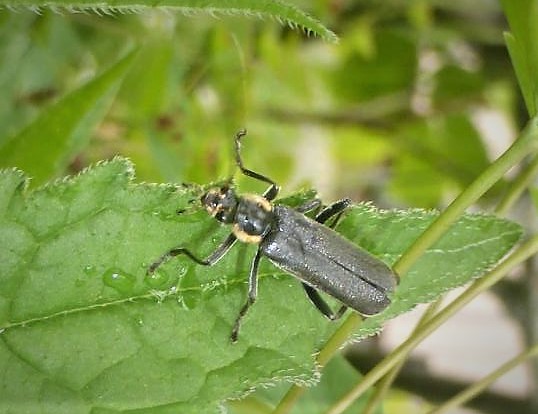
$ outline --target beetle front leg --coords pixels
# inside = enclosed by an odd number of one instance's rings
[[[246,314],[249,309],[256,300],[257,296],[258,283],[257,278],[258,269],[260,260],[262,255],[260,249],[258,249],[256,254],[251,265],[249,276],[249,287],[247,300],[241,309],[235,321],[230,338],[232,343],[237,342],[238,336],[239,331],[242,319]]]
[[[226,254],[237,240],[234,234],[232,232],[218,248],[205,259],[200,259],[186,248],[182,247],[177,247],[170,250],[150,265],[147,271],[147,274],[152,274],[159,266],[176,256],[183,254],[185,255],[198,264],[206,266],[212,266]]]

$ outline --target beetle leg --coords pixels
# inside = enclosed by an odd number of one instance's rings
[[[256,301],[258,284],[257,277],[259,262],[261,258],[262,254],[259,248],[252,262],[250,271],[249,276],[249,287],[247,300],[241,309],[235,321],[232,331],[231,336],[231,340],[233,343],[237,342],[240,325],[243,318],[246,314],[252,304]]]
[[[147,274],[151,274],[161,265],[173,257],[183,254],[185,255],[198,264],[206,266],[212,266],[225,255],[237,240],[235,235],[231,233],[218,248],[205,259],[201,259],[199,258],[187,249],[183,247],[177,247],[170,250],[150,265],[147,271]]]
[[[322,314],[331,320],[337,320],[344,314],[348,306],[342,305],[337,312],[334,312],[321,296],[316,289],[304,283],[302,283],[304,289],[306,293],[311,301]]]
[[[315,211],[317,212],[320,208],[322,204],[321,205],[321,200],[317,198],[308,201],[294,209],[296,210],[296,211],[301,213],[304,214],[308,212]]]
[[[336,215],[335,219],[330,227],[333,228],[337,223],[345,209],[351,204],[351,200],[347,198],[338,201],[330,205],[321,211],[315,218],[316,221],[320,223],[324,223],[330,218]]]
[[[246,134],[246,129],[241,129],[243,130],[238,131],[235,137],[235,154],[236,164],[240,169],[243,174],[250,177],[264,182],[270,184],[270,187],[263,193],[263,197],[269,201],[271,201],[275,199],[280,189],[278,185],[271,179],[263,175],[248,169],[244,167],[241,157],[240,153],[241,147],[241,140]]]
[[[302,282],[305,292],[311,301],[322,314],[331,320],[338,320],[345,312],[348,306],[342,305],[335,313],[318,292],[316,289]],[[351,203],[351,199],[344,199],[334,203],[327,207],[317,214],[315,220],[320,223],[324,223],[331,217],[336,216],[330,226],[331,228],[335,227],[343,212]]]

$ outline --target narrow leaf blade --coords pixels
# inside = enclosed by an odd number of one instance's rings
[[[109,69],[84,85],[70,93],[62,99],[43,111],[36,119],[16,135],[12,137],[0,148],[0,167],[19,167],[31,174],[35,183],[40,184],[53,177],[63,170],[73,158],[88,142],[93,128],[104,115],[133,57],[132,53],[123,58]]]

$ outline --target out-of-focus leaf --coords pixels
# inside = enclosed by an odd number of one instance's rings
[[[156,122],[156,118],[163,107],[163,103],[168,98],[169,88],[169,82],[172,58],[173,46],[168,35],[162,34],[148,40],[138,52],[131,69],[126,76],[121,88],[119,95],[127,102],[131,103],[129,110],[129,116],[139,124],[143,122]],[[165,21],[163,24],[172,24]]]
[[[2,97],[0,104],[0,145],[35,118],[38,111],[58,98],[66,87],[80,78],[79,65],[84,48],[76,32],[68,19],[62,18],[55,14],[46,14],[37,18],[33,13],[9,13],[4,10],[0,25],[0,59],[3,63],[0,67],[0,89]],[[87,72],[91,70],[87,62],[83,70]]]
[[[444,181],[445,177],[436,170],[428,163],[418,158],[411,156],[400,156],[395,162],[393,169],[393,177],[390,183],[389,189],[392,195],[412,206],[419,206],[425,208],[431,208],[438,206],[442,197],[446,182]]]
[[[454,114],[447,116],[429,119],[408,125],[397,138],[396,144],[406,153],[405,159],[400,159],[395,173],[402,172],[403,176],[396,175],[391,185],[393,194],[397,194],[412,205],[416,202],[423,206],[435,206],[436,197],[441,197],[443,188],[448,184],[458,183],[462,188],[471,183],[489,164],[487,156],[480,136],[466,115],[462,114]],[[431,184],[431,180],[436,180],[439,191],[420,194],[416,192],[420,187],[420,179],[427,180]],[[413,177],[408,173],[413,171],[417,172],[422,169],[426,177],[416,177],[417,183],[414,189]],[[413,160],[418,164],[412,167]],[[416,196],[423,197],[422,202]],[[426,173],[425,167],[431,172]]]
[[[337,69],[333,75],[335,90],[339,97],[354,102],[363,101],[382,96],[411,90],[416,73],[417,59],[415,46],[411,40],[399,32],[383,31],[376,34],[375,49],[371,56],[363,56],[356,53],[350,53],[343,64]]]
[[[472,97],[481,94],[484,89],[484,80],[482,74],[475,72],[471,72],[455,66],[445,66],[435,74],[436,86],[433,98],[438,106],[449,105],[452,101],[456,104],[459,102],[468,101]]]
[[[536,188],[531,188],[530,190],[530,194],[532,198],[532,200],[536,209],[538,210],[538,189]]]
[[[30,124],[0,147],[0,167],[17,167],[23,169],[31,174],[35,183],[39,184],[53,177],[62,171],[79,151],[86,145],[89,140],[92,129],[104,115],[133,57],[133,53],[130,53],[105,72],[91,81],[72,92],[45,110]]]
[[[536,74],[538,70],[538,26],[535,24],[538,18],[538,2],[534,0],[524,0],[516,2],[508,0],[501,0],[502,5],[510,26],[511,33],[505,34],[505,39],[525,102],[530,117],[535,116],[538,108],[538,84],[536,80]]]

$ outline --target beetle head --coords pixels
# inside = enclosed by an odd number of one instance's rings
[[[207,212],[219,221],[223,223],[229,224],[233,223],[237,208],[238,203],[238,199],[233,188],[227,184],[219,188],[211,189],[201,197],[201,203],[206,208]]]

